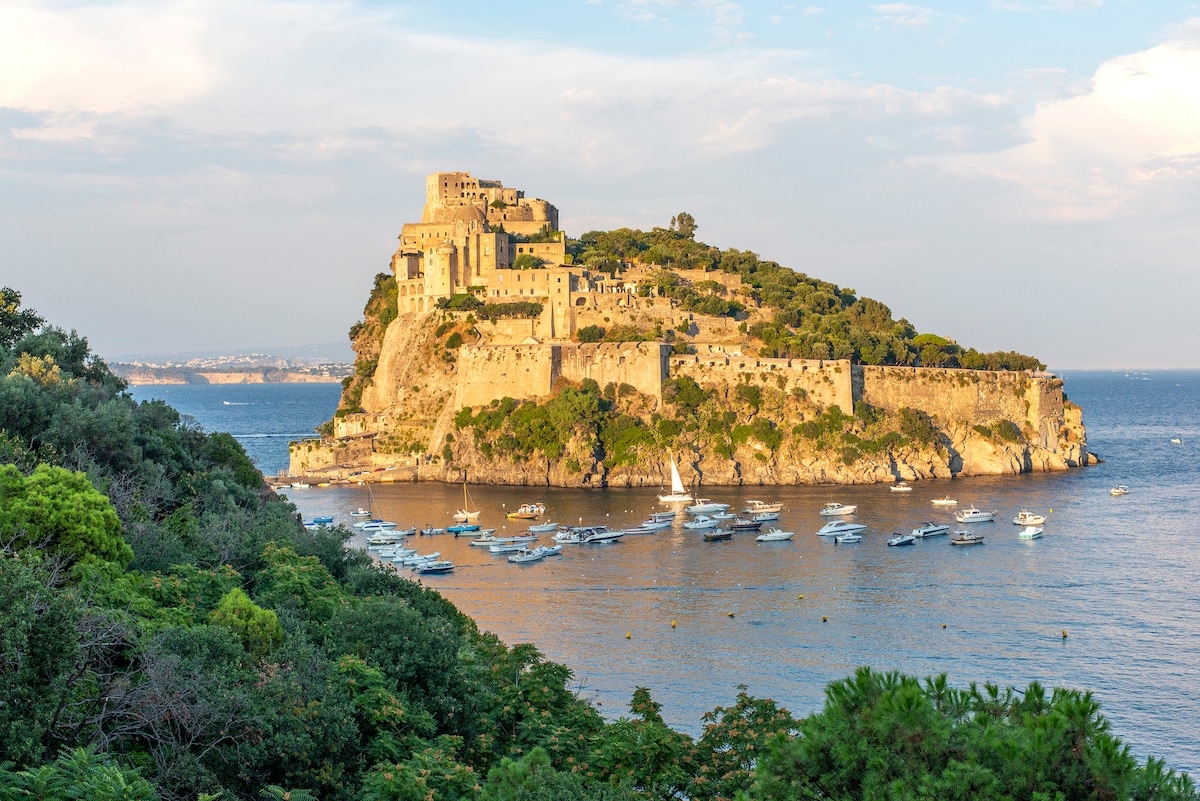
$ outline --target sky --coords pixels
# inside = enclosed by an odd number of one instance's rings
[[[107,359],[134,353],[230,351],[345,341],[378,272],[387,270],[403,222],[419,220],[428,172],[464,170],[554,202],[568,235],[599,228],[664,226],[681,210],[693,214],[708,244],[743,249],[882,301],[916,327],[982,350],[1021,350],[1057,368],[1200,367],[1200,224],[1200,5],[1166,0],[1002,0],[949,3],[737,3],[718,0],[529,0],[522,2],[197,2],[43,2],[0,0],[0,278],[52,323],[78,330]]]

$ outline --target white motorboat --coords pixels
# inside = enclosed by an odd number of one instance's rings
[[[958,502],[957,499],[950,498],[949,496],[944,496],[944,497],[932,500],[931,503],[936,506],[956,506]]]
[[[547,554],[540,548],[530,549],[522,547],[507,558],[509,562],[522,564],[536,562],[546,558]]]
[[[856,532],[853,532],[833,537],[834,544],[854,544],[862,541],[862,535]]]
[[[507,513],[506,517],[510,519],[534,519],[545,513],[545,504],[540,502],[522,504],[517,510]]]
[[[975,545],[984,543],[984,535],[964,530],[960,530],[954,532],[949,541],[951,545]]]
[[[891,492],[912,492],[912,487],[905,481],[901,481],[896,483],[889,488]]]
[[[441,556],[441,552],[435,552],[428,554],[413,554],[404,559],[401,564],[408,566],[413,566],[421,563],[435,561]]]
[[[768,522],[777,521],[779,518],[779,512],[761,512],[753,515],[752,520],[756,522]]]
[[[729,508],[729,504],[714,502],[706,498],[699,498],[695,504],[686,508],[687,512],[692,515],[708,515],[723,512]]]
[[[471,540],[469,544],[473,546],[511,545],[516,544],[518,545],[538,540],[536,535],[525,535],[506,537],[496,537],[491,533],[485,533],[481,532],[481,536]]]
[[[711,517],[701,514],[696,519],[683,522],[683,528],[691,530],[710,529],[718,526],[720,521]]]
[[[1043,536],[1043,527],[1030,525],[1028,526],[1018,533],[1018,538],[1024,540],[1030,540],[1040,538]]]
[[[763,542],[786,541],[790,540],[794,537],[794,532],[788,531],[782,531],[776,528],[772,528],[765,532],[760,534],[755,537],[756,542]]]
[[[762,521],[750,520],[739,517],[734,517],[733,521],[730,526],[731,530],[738,531],[759,531],[762,526]]]
[[[388,558],[394,563],[403,563],[405,559],[415,556],[417,553],[416,549],[406,548],[397,548],[392,552]]]
[[[547,522],[549,523],[538,524],[529,526],[528,529],[531,533],[547,533],[556,531],[559,526],[559,524],[555,522]]]
[[[418,531],[418,534],[423,535],[435,535],[447,533],[445,528],[439,528],[427,527]]]
[[[580,544],[604,544],[617,541],[624,536],[624,531],[609,531],[602,527],[592,529],[580,538]]]
[[[671,527],[673,521],[669,520],[664,520],[660,521],[652,519],[642,522],[638,527],[655,531]]]
[[[892,537],[887,540],[886,544],[890,547],[896,547],[900,546],[913,545],[917,538],[912,534],[907,534],[895,533]]]
[[[455,566],[453,562],[448,560],[433,561],[420,563],[413,567],[413,571],[422,574],[436,574],[452,572]]]
[[[582,541],[582,536],[580,532],[574,529],[565,529],[554,535],[552,538],[556,543],[563,544],[580,544]]]
[[[955,515],[956,521],[961,523],[982,522],[992,522],[995,518],[995,511],[982,511],[973,506],[967,508],[959,511]]]
[[[494,542],[489,545],[490,554],[498,554],[513,553],[524,550],[529,550],[526,543],[516,543]]]
[[[394,522],[385,521],[380,518],[374,518],[372,519],[358,522],[353,524],[354,528],[365,529],[369,527],[374,528],[384,527],[391,528],[395,526]]]
[[[1047,519],[1046,515],[1041,515],[1024,510],[1021,510],[1013,520],[1014,524],[1020,526],[1039,526],[1045,523]]]
[[[369,517],[371,513],[369,510],[360,507],[350,513],[350,516],[357,518]]]
[[[948,525],[931,522],[924,522],[916,528],[912,530],[912,536],[916,538],[925,538],[949,534],[949,527]]]
[[[380,531],[371,535],[367,541],[369,547],[375,547],[393,545],[399,542],[403,539],[403,535],[397,532],[391,531]]]
[[[728,511],[718,511],[716,512],[712,512],[709,516],[715,519],[722,521],[736,519],[738,514]]]
[[[653,534],[656,529],[642,525],[638,525],[630,528],[623,529],[623,533],[627,535],[634,535]]]
[[[828,502],[818,513],[823,516],[834,516],[847,515],[855,513],[857,509],[857,505],[845,505],[835,502]]]
[[[1182,444],[1182,440],[1179,438],[1173,438],[1169,441],[1173,444]]]
[[[663,494],[658,496],[659,501],[663,503],[676,503],[689,502],[693,500],[693,496],[685,490],[675,461],[673,457],[671,463],[672,490],[670,494]]]
[[[783,507],[783,502],[766,502],[759,500],[748,500],[743,511],[746,515],[755,515],[770,512],[778,513],[782,511]]]
[[[310,487],[309,483],[303,482],[294,482],[289,486],[296,489],[306,489]]]
[[[834,536],[851,533],[856,533],[866,529],[865,525],[842,520],[829,522],[816,532],[818,536]]]
[[[1110,495],[1115,497],[1116,496],[1121,496],[1125,495],[1129,493],[1129,488],[1125,485],[1120,485],[1120,484],[1110,489]]]
[[[661,512],[655,512],[650,515],[650,520],[657,522],[664,522],[669,523],[675,519],[677,513],[672,510],[671,511]]]

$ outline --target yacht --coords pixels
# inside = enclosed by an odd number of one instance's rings
[[[729,508],[729,504],[714,502],[706,498],[699,498],[694,505],[687,507],[686,510],[689,514],[696,515],[703,515],[724,512]]]
[[[916,538],[925,538],[949,534],[949,526],[932,522],[924,522],[916,528],[912,530],[912,536]]]
[[[1129,489],[1126,485],[1122,485],[1118,484],[1118,485],[1110,489],[1110,495],[1115,497],[1116,496],[1121,496],[1125,495],[1129,493]]]
[[[683,523],[683,528],[692,530],[716,528],[719,525],[720,521],[714,518],[701,514],[694,519]]]
[[[995,511],[983,511],[972,506],[956,513],[955,518],[959,523],[976,522],[990,522],[995,520]]]
[[[860,532],[866,529],[865,525],[842,520],[829,522],[816,532],[818,536],[835,536],[844,534]]]
[[[828,502],[818,513],[823,516],[832,516],[847,515],[855,513],[857,509],[857,505],[845,505],[835,502]]]
[[[748,500],[743,511],[748,515],[754,515],[769,512],[780,513],[783,507],[783,502],[764,502],[760,500],[752,500]]]
[[[1046,522],[1046,516],[1030,512],[1026,510],[1021,510],[1013,520],[1014,524],[1020,526],[1040,526]]]
[[[890,491],[895,492],[912,492],[912,487],[905,481],[900,481],[890,487]]]
[[[664,503],[689,502],[693,500],[692,495],[685,490],[675,461],[672,457],[671,466],[671,472],[672,484],[671,493],[658,496],[659,501]]]

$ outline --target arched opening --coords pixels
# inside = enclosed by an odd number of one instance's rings
[[[586,297],[580,297],[576,299],[575,304],[578,308],[586,305]]]

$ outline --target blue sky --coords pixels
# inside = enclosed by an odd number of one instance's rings
[[[229,349],[344,340],[377,272],[386,268],[402,223],[419,218],[426,172],[464,169],[554,201],[569,234],[600,227],[663,225],[681,209],[697,217],[700,238],[719,246],[746,249],[883,301],[918,327],[984,350],[1021,349],[1058,367],[1199,366],[1194,309],[1200,294],[1197,191],[1200,187],[1200,11],[1195,3],[1047,0],[976,3],[739,3],[710,0],[491,3],[275,2],[0,2],[0,278],[51,320],[79,328],[102,354]]]

